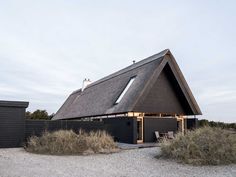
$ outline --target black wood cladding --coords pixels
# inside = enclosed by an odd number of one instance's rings
[[[0,146],[1,148],[16,147],[22,146],[23,141],[25,132],[25,108],[15,107],[13,108],[11,107],[7,107],[3,106],[5,107],[0,107]]]
[[[144,118],[144,142],[156,142],[155,131],[158,131],[160,133],[167,133],[168,131],[172,131],[176,132],[177,130],[177,119],[173,118]]]
[[[137,121],[136,117],[115,117],[117,118],[112,118],[104,119],[104,123],[109,126],[110,129],[108,131],[113,137],[115,141],[126,143],[135,144],[137,143]]]
[[[17,102],[13,104],[12,102],[3,102],[0,106],[0,148],[18,147],[22,147],[27,139],[31,136],[35,135],[40,136],[44,131],[69,130],[74,130],[77,134],[80,129],[85,131],[89,131],[104,130],[113,136],[114,140],[119,142],[135,144],[137,143],[137,117],[123,117],[107,118],[100,121],[90,121],[68,120],[25,120],[25,109],[27,106],[27,104]],[[177,120],[174,118],[157,118],[144,117],[144,142],[152,142],[156,141],[154,133],[155,131],[159,131],[160,133],[164,133],[168,131],[177,131]],[[186,124],[188,129],[192,129],[197,127],[197,119],[187,119]]]
[[[86,121],[66,120],[58,120],[54,121],[48,120],[26,120],[25,136],[25,140],[26,140],[31,136],[35,135],[36,136],[41,136],[44,131],[48,131],[50,132],[58,130],[72,130],[77,133],[81,130],[87,131],[106,130],[106,131],[109,130],[108,126],[103,123],[104,122],[96,121]]]
[[[25,136],[25,140],[26,140],[31,136],[35,135],[36,136],[40,136],[45,131],[54,131],[63,129],[64,130],[72,130],[78,133],[80,129],[81,129],[88,132],[89,131],[104,130],[108,132],[114,139],[116,141],[118,141],[126,143],[136,143],[136,119],[132,118],[124,117],[117,117],[115,118],[111,118],[103,119],[103,121],[87,121],[65,120],[57,120],[53,121],[49,120],[26,120]]]
[[[149,92],[146,96],[142,101],[137,103],[135,110],[135,111],[139,112],[158,113],[176,114],[185,115],[192,115],[191,108],[190,108],[184,95],[172,72],[168,65],[165,66],[165,67],[157,79],[157,80],[153,85]]]

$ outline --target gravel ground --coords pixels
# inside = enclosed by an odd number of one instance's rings
[[[203,177],[236,177],[236,165],[220,166],[215,166],[195,167],[188,165],[178,164],[178,163],[165,160],[155,159],[154,156],[161,151],[156,147],[154,148],[149,148],[128,150],[124,150],[118,153],[110,154],[102,154],[86,156],[55,156],[31,154],[26,152],[22,148],[8,149],[0,149],[0,177],[81,177],[121,177],[194,177],[200,176]]]

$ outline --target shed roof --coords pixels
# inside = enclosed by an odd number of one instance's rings
[[[29,102],[19,101],[10,101],[0,100],[0,106],[3,107],[16,107],[23,108],[27,108],[29,104]]]
[[[179,87],[184,98],[183,98],[188,105],[188,109],[183,113],[186,115],[191,115],[202,114],[180,70],[170,50],[166,49],[166,50],[133,64],[121,70],[99,80],[93,83],[88,86],[82,91],[80,89],[74,92],[70,95],[62,106],[53,118],[53,120],[61,119],[65,119],[87,117],[100,115],[104,115],[122,113],[135,111],[138,112],[144,112],[139,108],[143,106],[142,105],[143,99],[151,92],[155,92],[155,90],[152,90],[153,86],[157,81],[157,79],[164,68],[167,68],[167,65],[172,74],[175,79],[175,84],[179,85]],[[115,104],[117,99],[125,88],[129,81],[131,77],[135,77],[134,81],[119,103]],[[151,110],[151,113],[157,113],[156,110]]]

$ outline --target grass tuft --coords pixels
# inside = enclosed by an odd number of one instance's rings
[[[161,144],[161,157],[172,158],[184,163],[196,165],[212,165],[227,164],[236,163],[236,133],[234,132],[219,128],[204,127],[188,132],[184,135],[178,133],[174,140],[164,140]]]
[[[109,153],[117,151],[118,148],[110,135],[104,131],[98,131],[94,132],[92,131],[88,133],[84,131],[80,130],[78,134],[77,134],[71,130],[58,130],[60,131],[50,132],[44,132],[41,137],[34,136],[30,137],[25,148],[28,152],[43,154],[63,155],[76,154],[81,154],[104,153]]]

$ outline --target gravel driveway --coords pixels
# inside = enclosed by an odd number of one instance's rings
[[[8,149],[0,149],[0,177],[114,177],[154,177],[193,177],[202,176],[206,177],[210,176],[215,177],[236,177],[236,165],[222,166],[195,167],[188,165],[184,165],[165,160],[155,159],[154,156],[161,150],[157,147],[153,148],[138,149],[128,150],[124,150],[118,153],[110,154],[108,155],[104,154],[85,156],[57,156],[39,155],[27,153],[22,148]]]

